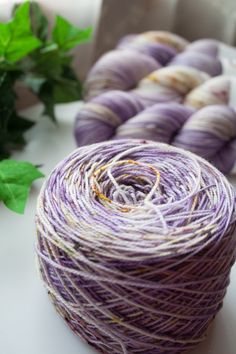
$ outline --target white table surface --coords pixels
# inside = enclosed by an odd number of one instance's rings
[[[36,201],[43,180],[38,180],[33,186],[24,215],[17,215],[0,205],[0,354],[92,354],[96,352],[76,337],[58,315],[51,304],[37,272],[35,262],[34,244],[36,235],[34,223],[34,217]],[[37,124],[27,134],[28,144],[23,152],[18,153],[15,158],[29,161],[35,164],[43,164],[42,170],[47,175],[57,163],[75,148],[75,144],[72,133],[75,114],[82,104],[78,102],[71,104],[57,106],[57,113],[59,124],[55,126],[45,117],[40,117]],[[231,283],[228,289],[223,308],[217,316],[206,341],[199,346],[192,354],[236,354],[236,265],[231,274]],[[27,116],[32,117],[40,116],[40,105],[27,110]],[[232,176],[232,181],[236,187],[236,178]]]

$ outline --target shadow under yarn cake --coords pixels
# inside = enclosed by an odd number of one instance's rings
[[[55,168],[44,185],[38,199],[36,220],[37,232],[37,251],[40,270],[46,288],[58,311],[73,330],[101,353],[126,354],[179,354],[191,349],[204,339],[207,329],[220,309],[229,283],[229,276],[235,257],[236,233],[235,191],[225,177],[205,160],[193,154],[172,146],[139,140],[117,140],[83,147],[76,150]]]

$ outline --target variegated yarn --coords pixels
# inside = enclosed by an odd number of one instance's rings
[[[85,85],[85,97],[88,101],[76,117],[74,133],[78,146],[104,141],[109,139],[128,138],[142,138],[177,145],[196,153],[210,161],[224,173],[229,173],[234,166],[236,159],[236,121],[235,110],[227,107],[222,108],[218,105],[228,105],[230,101],[232,79],[228,76],[220,75],[222,71],[221,63],[218,57],[219,42],[207,39],[203,39],[190,43],[181,37],[170,33],[157,31],[123,37],[116,49],[102,56],[93,67],[89,73]],[[194,110],[184,107],[180,109],[179,104],[199,110],[197,115]],[[215,107],[201,109],[211,105]],[[157,103],[162,104],[158,109]]]
[[[222,66],[220,61],[217,57],[219,44],[216,40],[205,39],[190,43],[180,36],[164,31],[153,31],[135,35],[130,35],[123,38],[118,44],[116,49],[104,54],[95,64],[90,71],[85,83],[84,99],[89,100],[104,92],[112,90],[130,90],[136,87],[140,80],[155,70],[159,69],[161,66],[170,65],[181,65],[194,68],[206,73],[211,76],[221,75],[222,71]]]
[[[127,138],[142,138],[172,144],[196,153],[210,161],[224,173],[229,173],[234,167],[236,160],[236,114],[235,109],[228,107],[231,85],[231,78],[224,76],[219,76],[204,82],[204,73],[196,73],[196,69],[175,66],[168,68],[163,68],[153,73],[146,79],[141,80],[139,87],[131,92],[111,91],[100,95],[89,102],[78,113],[75,124],[74,133],[78,146],[85,145],[110,139]],[[202,80],[204,84],[199,85]]]
[[[212,163],[222,172],[227,174],[234,168],[236,160],[236,113],[235,109],[222,105],[214,105],[203,108],[198,111],[180,104],[172,103],[168,104],[156,104],[144,110],[118,127],[112,139],[137,138],[141,138],[170,144],[195,153],[206,159]]]
[[[58,311],[75,333],[79,335],[101,353],[110,354],[179,354],[190,350],[205,338],[206,332],[221,307],[229,281],[230,270],[235,258],[236,234],[235,191],[224,176],[209,163],[193,154],[172,146],[139,140],[117,140],[83,147],[76,150],[55,168],[42,188],[38,201],[36,221],[37,229],[37,251],[40,270],[47,290]]]
[[[194,89],[185,97],[184,104],[188,105],[197,109],[210,105],[227,105],[229,102],[231,86],[232,79],[226,76],[222,75],[211,79],[207,81],[198,87]]]

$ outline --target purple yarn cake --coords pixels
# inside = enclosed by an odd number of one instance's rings
[[[115,140],[79,148],[62,161],[52,172],[42,188],[38,201],[36,218],[37,234],[37,250],[39,266],[46,289],[57,310],[74,332],[80,336],[99,352],[107,354],[180,354],[190,350],[205,338],[206,332],[222,305],[229,281],[230,270],[235,259],[236,233],[235,191],[222,173],[206,161],[194,154],[172,146],[141,140]],[[192,109],[181,107],[182,120],[187,120]]]

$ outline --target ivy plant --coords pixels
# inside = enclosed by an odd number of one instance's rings
[[[56,121],[55,110],[55,104],[69,102],[81,99],[82,86],[71,66],[72,58],[71,50],[81,43],[89,40],[91,36],[91,28],[80,29],[71,24],[64,18],[58,15],[55,19],[53,29],[49,31],[48,21],[37,2],[25,2],[14,7],[11,20],[6,23],[0,23],[0,199],[7,207],[16,212],[23,213],[30,186],[35,179],[44,176],[32,163],[10,160],[6,160],[14,150],[21,148],[26,142],[23,134],[35,124],[17,112],[15,103],[17,98],[15,87],[16,81],[21,82],[33,92],[44,105],[44,112],[51,120]]]

